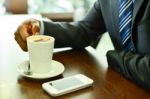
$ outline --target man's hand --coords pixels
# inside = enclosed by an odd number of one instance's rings
[[[37,20],[33,19],[29,19],[29,20],[24,21],[18,28],[15,33],[14,36],[15,34],[15,39],[19,45],[22,49],[23,51],[27,51],[27,40],[26,42],[27,37],[31,36],[32,35],[38,35],[40,30],[40,22]]]

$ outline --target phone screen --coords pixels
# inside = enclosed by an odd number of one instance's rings
[[[71,77],[73,78],[61,79],[63,80],[53,81],[52,83],[48,83],[56,89],[60,91],[71,87],[74,86],[81,85],[84,83],[82,82],[75,77]]]

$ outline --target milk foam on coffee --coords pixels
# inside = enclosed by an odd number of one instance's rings
[[[40,36],[38,37],[36,36],[30,39],[31,40],[34,42],[45,42],[50,40],[50,38],[48,37],[44,37]]]

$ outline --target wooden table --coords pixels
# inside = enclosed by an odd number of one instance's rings
[[[22,62],[23,61],[28,59],[28,53],[22,51],[17,44],[14,39],[14,32],[21,21],[30,16],[20,16],[16,15],[18,16],[0,16],[0,36],[0,89],[0,99],[150,99],[150,95],[149,92],[139,87],[130,81],[129,81],[124,78],[119,74],[112,70],[107,68],[107,66],[103,65],[103,62],[106,62],[101,60],[103,58],[97,58],[98,54],[95,50],[89,47],[85,49],[75,50],[65,50],[61,51],[55,50],[54,56],[53,59],[58,61],[64,64],[65,68],[65,70],[63,74],[57,77],[51,78],[44,80],[38,80],[28,79],[24,77],[21,76],[17,71],[16,66]],[[90,77],[94,80],[94,84],[93,87],[90,87],[76,92],[59,97],[55,98],[52,97],[45,92],[43,90],[41,86],[42,83],[48,81],[56,79],[63,77],[66,77],[80,73],[81,73],[86,75]]]

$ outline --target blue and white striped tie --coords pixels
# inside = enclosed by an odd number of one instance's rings
[[[119,28],[120,36],[124,49],[128,50],[132,50],[133,52],[134,48],[133,43],[132,44],[131,37],[131,31],[132,19],[133,5],[133,1],[131,0],[119,0]]]

